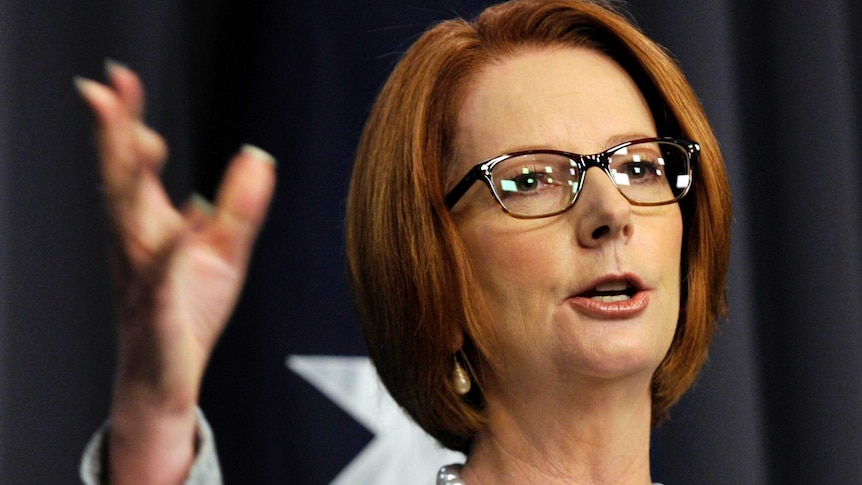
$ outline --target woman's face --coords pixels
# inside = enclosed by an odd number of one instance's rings
[[[678,204],[655,207],[632,207],[601,169],[589,168],[576,204],[562,215],[532,220],[514,219],[503,212],[486,185],[477,182],[452,211],[487,302],[502,351],[503,371],[493,375],[493,386],[511,386],[518,391],[547,390],[549,385],[594,383],[630,378],[649,380],[667,352],[672,341],[679,312],[682,220]],[[518,150],[546,148],[585,154],[597,153],[624,141],[658,135],[647,104],[632,80],[621,67],[602,54],[581,47],[525,51],[481,71],[471,83],[461,112],[455,145],[458,162],[454,173],[458,178],[483,159]]]

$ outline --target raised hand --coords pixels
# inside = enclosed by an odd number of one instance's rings
[[[118,365],[112,406],[110,444],[111,474],[112,483],[182,483],[193,460],[197,400],[206,363],[234,308],[244,280],[253,243],[265,216],[275,185],[274,158],[251,145],[243,147],[229,165],[213,206],[197,195],[181,210],[171,205],[158,174],[167,157],[167,147],[163,139],[143,122],[144,94],[140,80],[129,68],[110,61],[107,65],[108,85],[77,77],[75,85],[96,116],[96,135],[105,201],[112,225],[119,319],[119,342]]]

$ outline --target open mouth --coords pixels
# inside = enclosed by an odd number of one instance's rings
[[[648,307],[652,291],[643,285],[637,276],[631,275],[609,275],[592,283],[593,287],[571,297],[567,301],[579,311],[598,319],[607,320],[631,318],[639,314]]]
[[[596,301],[609,303],[630,300],[639,290],[635,285],[630,282],[623,280],[616,280],[599,284],[592,289],[579,296],[592,299]]]

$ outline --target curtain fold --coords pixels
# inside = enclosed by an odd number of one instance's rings
[[[858,411],[862,401],[862,359],[858,351],[862,342],[860,291],[860,213],[859,164],[854,160],[859,143],[858,72],[852,61],[860,46],[853,43],[855,24],[849,4],[840,2],[798,2],[790,6],[775,3],[760,11],[745,3],[738,8],[740,37],[749,40],[737,48],[737,55],[749,68],[740,82],[747,94],[742,124],[750,140],[745,146],[748,161],[738,175],[752,182],[747,209],[753,230],[751,240],[757,269],[749,283],[758,300],[753,311],[762,359],[763,382],[769,465],[777,482],[828,476],[837,481],[855,481],[862,471],[859,455],[862,424]]]

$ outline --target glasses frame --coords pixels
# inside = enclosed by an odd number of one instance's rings
[[[596,167],[602,170],[610,179],[619,192],[631,204],[637,206],[658,206],[671,204],[679,201],[688,193],[692,185],[692,179],[693,167],[700,153],[700,146],[697,142],[671,137],[655,137],[638,139],[624,142],[597,154],[583,155],[564,151],[549,149],[542,149],[519,151],[500,155],[479,163],[470,169],[465,175],[445,196],[445,204],[450,211],[476,181],[481,180],[485,182],[495,199],[505,213],[515,218],[524,219],[534,219],[554,216],[563,213],[573,206],[582,190],[587,170],[591,167]],[[572,193],[572,197],[567,206],[562,209],[551,213],[539,215],[523,215],[514,213],[507,208],[496,192],[491,174],[495,166],[513,157],[532,154],[551,154],[564,156],[574,161],[580,173],[578,190]],[[611,154],[631,145],[651,142],[660,142],[674,144],[684,149],[687,156],[688,185],[672,200],[660,202],[637,202],[632,200],[623,193],[611,174],[610,170]]]

